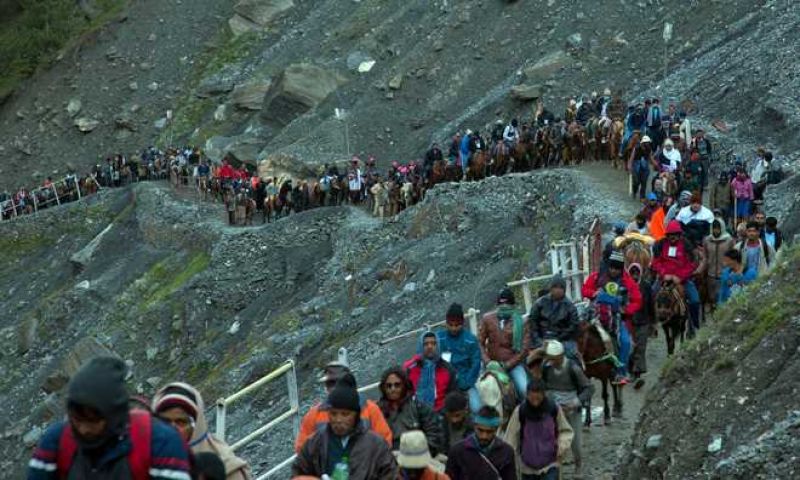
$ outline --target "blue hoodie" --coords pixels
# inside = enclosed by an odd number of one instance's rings
[[[473,387],[476,383],[478,379],[481,367],[481,355],[478,341],[474,334],[464,328],[458,336],[453,336],[446,330],[437,332],[438,342],[440,352],[452,354],[449,363],[453,366],[457,373],[457,382],[459,390],[467,390]]]

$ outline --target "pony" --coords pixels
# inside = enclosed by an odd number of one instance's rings
[[[609,155],[610,155],[613,168],[617,169],[621,168],[622,164],[620,157],[622,153],[620,149],[621,144],[624,133],[624,123],[619,120],[614,120],[611,124],[609,142],[610,142],[609,149]]]
[[[610,358],[606,343],[596,325],[597,319],[590,322],[581,322],[579,335],[577,341],[578,350],[585,365],[585,373],[588,378],[594,378],[600,380],[602,387],[602,396],[604,404],[604,425],[610,424],[611,419],[611,411],[609,407],[609,385],[613,395],[613,408],[614,416],[621,416],[623,406],[621,386],[611,383],[615,377],[615,365]],[[591,427],[591,407],[587,405],[584,423],[586,427]]]
[[[671,281],[667,281],[662,284],[654,299],[654,303],[656,320],[660,323],[665,334],[667,345],[668,355],[673,355],[676,341],[679,337],[682,344],[685,336],[687,320],[687,307],[684,301],[684,292],[682,286]]]
[[[573,165],[580,165],[585,159],[587,155],[587,146],[586,131],[578,122],[571,124],[567,133],[566,146],[570,156],[569,163]]]
[[[635,148],[639,145],[642,135],[639,130],[634,130],[629,139],[627,143],[623,152],[623,161],[626,166],[627,164],[627,170],[630,171],[632,166],[630,165],[631,159],[632,154]]]
[[[429,189],[436,185],[445,181],[446,171],[446,162],[443,160],[438,160],[434,162],[431,172],[428,177],[425,188]]]
[[[473,156],[467,171],[467,180],[474,181],[480,180],[484,178],[486,173],[485,171],[489,154],[485,151],[478,151]]]
[[[479,396],[483,405],[494,407],[499,412],[501,420],[501,430],[505,430],[511,415],[518,402],[517,396],[514,384],[498,362],[492,361],[488,365],[476,384]]]
[[[492,175],[499,176],[507,173],[510,162],[510,155],[509,148],[503,140],[496,142],[492,150]]]
[[[655,239],[649,236],[640,234],[635,232],[627,232],[624,236],[614,239],[614,244],[615,248],[622,251],[625,259],[625,268],[626,272],[630,265],[635,263],[640,265],[645,272],[649,270],[650,265],[652,258],[651,246],[655,243]]]

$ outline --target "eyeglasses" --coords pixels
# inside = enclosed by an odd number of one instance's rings
[[[386,389],[401,389],[403,385],[402,384],[402,383],[397,382],[399,383],[386,383],[384,384]]]

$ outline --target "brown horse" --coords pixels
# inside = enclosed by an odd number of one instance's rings
[[[620,150],[622,140],[624,133],[624,123],[619,120],[614,120],[611,125],[609,141],[610,142],[609,149],[613,168],[617,169],[621,168],[620,156],[622,152]]]
[[[569,128],[566,141],[570,157],[570,164],[575,165],[579,165],[586,159],[587,153],[587,142],[585,129],[579,123],[573,123]]]
[[[629,172],[631,168],[630,161],[631,163],[631,156],[633,151],[639,144],[642,136],[640,130],[634,130],[623,152],[623,161],[625,166],[626,164],[626,168]]]
[[[508,146],[503,141],[499,141],[494,145],[492,152],[492,175],[499,176],[504,175],[508,170],[510,162],[510,154]]]
[[[681,343],[683,343],[686,329],[687,319],[687,307],[684,301],[684,292],[681,285],[670,281],[662,284],[654,299],[654,303],[656,320],[661,324],[665,334],[667,344],[668,354],[672,355],[674,352],[676,339],[680,338]]]
[[[488,162],[489,156],[488,152],[482,150],[476,152],[472,157],[470,164],[467,170],[467,180],[474,181],[483,179],[486,175],[486,166]]]
[[[446,160],[437,160],[434,164],[430,173],[427,180],[427,184],[425,186],[426,189],[429,189],[436,185],[445,181],[446,173]]]
[[[592,323],[581,322],[580,331],[577,341],[578,350],[585,364],[586,377],[598,379],[602,385],[602,396],[604,404],[604,424],[609,424],[611,419],[611,411],[609,407],[608,391],[610,386],[613,396],[613,407],[615,417],[622,414],[622,391],[620,386],[612,383],[615,376],[615,364],[610,360],[605,343],[596,327]],[[591,406],[587,406],[584,425],[588,427],[591,426]]]

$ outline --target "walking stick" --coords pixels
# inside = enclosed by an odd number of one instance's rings
[[[734,196],[734,222],[733,224],[735,230],[737,226],[738,228],[738,197]]]

